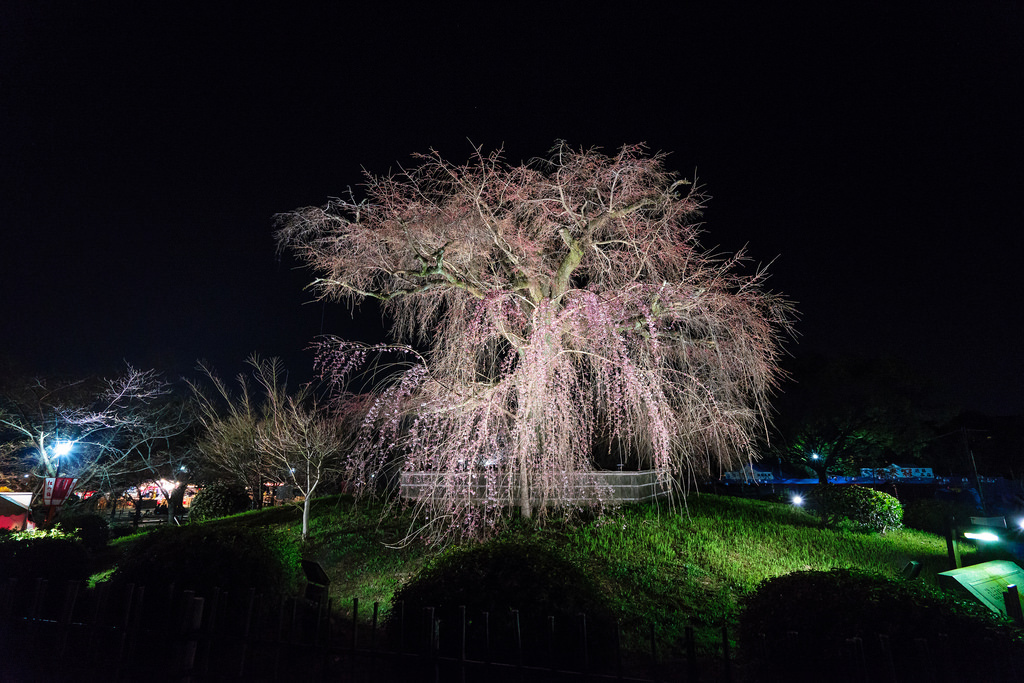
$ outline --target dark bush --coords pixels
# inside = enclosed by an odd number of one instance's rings
[[[41,535],[39,537],[18,539],[15,535],[9,535],[0,541],[0,581],[12,578],[32,580],[38,578],[45,578],[53,584],[58,584],[71,580],[82,580],[88,577],[89,567],[88,554],[81,541],[69,538],[49,537]]]
[[[518,610],[524,649],[539,652],[548,652],[549,617],[555,617],[555,650],[569,657],[575,656],[581,613],[586,615],[588,632],[596,642],[608,641],[614,627],[614,617],[605,596],[591,577],[553,550],[538,543],[500,540],[449,550],[428,565],[414,579],[395,594],[393,604],[403,602],[406,618],[406,643],[413,643],[421,635],[423,608],[434,607],[436,617],[449,629],[448,646],[454,646],[454,640],[450,636],[459,620],[459,605],[466,608],[468,647],[482,654],[482,614],[487,611],[492,639],[492,654],[500,654],[504,646],[510,647],[514,641],[512,610]],[[388,633],[393,637],[398,633],[398,609],[392,610]]]
[[[246,511],[250,508],[251,503],[248,493],[240,487],[226,483],[216,482],[203,487],[192,500],[189,509],[189,522],[200,522]]]
[[[1012,665],[1007,656],[1024,646],[1022,633],[978,603],[961,601],[918,582],[898,582],[876,574],[847,569],[834,570],[798,572],[765,581],[745,600],[740,617],[741,654],[750,670],[784,672],[786,681],[821,681],[849,675],[851,680],[935,681],[943,671],[958,668],[971,671],[971,680],[1010,681],[1003,668]],[[887,652],[891,654],[895,677],[890,676]],[[879,635],[888,639],[885,646]]]
[[[68,582],[83,582],[89,575],[89,554],[78,539],[59,536],[60,532],[42,532],[34,534],[17,533],[0,536],[0,586],[10,587],[9,581],[14,580],[13,589],[5,595],[6,600],[0,608],[8,614],[22,616],[34,613],[43,619],[56,621],[69,589]]]
[[[898,499],[886,493],[862,486],[825,484],[814,487],[810,495],[812,505],[826,525],[831,526],[847,521],[857,528],[882,532],[898,528],[902,525],[903,509]]]
[[[968,521],[970,516],[978,516],[983,514],[971,505],[953,501],[934,499],[922,499],[907,503],[904,507],[904,513],[903,522],[905,526],[933,533],[939,535],[945,535],[947,531],[950,517],[955,517],[962,522]]]
[[[97,514],[84,513],[66,517],[62,515],[57,523],[64,531],[73,535],[80,539],[87,550],[94,553],[103,549],[107,544],[110,538],[109,524],[105,517]]]
[[[293,534],[271,532],[264,528],[242,528],[231,526],[197,525],[180,527],[165,527],[149,533],[130,543],[112,578],[113,583],[120,585],[131,583],[157,589],[174,584],[177,589],[195,590],[198,595],[211,595],[213,587],[233,592],[253,588],[265,595],[281,595],[294,593],[298,585],[299,555],[298,537]]]

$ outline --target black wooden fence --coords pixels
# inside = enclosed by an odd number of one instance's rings
[[[526,618],[515,610],[467,615],[465,608],[443,614],[431,607],[413,609],[397,603],[388,625],[382,624],[378,604],[362,605],[354,599],[343,614],[330,600],[316,601],[301,598],[267,599],[251,590],[232,593],[216,590],[206,597],[172,587],[157,591],[135,586],[83,588],[79,581],[56,586],[45,580],[22,581],[11,579],[0,587],[0,681],[130,681],[362,681],[630,681],[635,682],[732,680],[728,633],[723,627],[722,656],[698,660],[692,627],[687,625],[683,658],[664,658],[653,627],[624,633],[619,624],[588,624],[586,614],[563,620]],[[630,646],[628,656],[623,645],[628,637]]]
[[[1024,654],[995,647],[970,651],[945,639],[893,645],[885,636],[856,637],[828,645],[834,656],[823,664],[813,634],[782,633],[762,634],[740,668],[734,660],[729,631],[721,626],[717,652],[698,657],[693,626],[684,627],[683,643],[664,643],[652,625],[625,629],[617,623],[588,623],[585,614],[558,620],[515,612],[468,614],[464,607],[446,611],[397,604],[386,626],[379,618],[379,604],[363,605],[354,600],[343,613],[329,600],[267,599],[251,590],[232,593],[216,590],[204,597],[170,587],[156,592],[136,586],[83,588],[79,581],[55,586],[44,580],[26,581],[10,580],[0,585],[0,681],[11,683],[64,680],[112,683],[140,680],[178,682],[227,681],[484,681],[498,683],[517,681],[676,681],[690,683],[698,681],[832,681],[853,683],[986,680],[1024,683]]]

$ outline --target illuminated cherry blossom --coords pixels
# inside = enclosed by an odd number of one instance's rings
[[[321,298],[357,304],[369,297],[381,301],[396,342],[372,347],[339,339],[319,343],[319,363],[325,378],[351,391],[346,397],[360,410],[359,434],[348,458],[348,477],[366,492],[398,471],[435,473],[431,490],[416,501],[423,521],[462,533],[486,533],[498,515],[517,507],[525,517],[578,508],[582,473],[593,471],[596,451],[613,451],[629,468],[652,469],[683,492],[695,476],[735,467],[753,457],[754,440],[765,431],[769,395],[776,381],[780,338],[789,330],[790,305],[764,288],[764,272],[740,273],[741,255],[719,259],[700,248],[696,221],[705,199],[699,188],[665,169],[663,155],[648,155],[642,146],[626,146],[613,156],[560,143],[547,158],[516,166],[479,149],[468,164],[454,166],[435,153],[418,157],[418,167],[385,177],[367,176],[363,201],[334,199],[323,208],[304,208],[280,217],[279,245],[295,252],[318,276],[311,286]],[[399,364],[386,373],[377,364],[385,360]],[[357,374],[369,370],[378,380]]]

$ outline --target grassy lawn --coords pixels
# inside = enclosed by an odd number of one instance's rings
[[[923,563],[920,581],[936,585],[936,574],[947,569],[945,539],[928,533],[907,529],[881,534],[821,528],[813,515],[791,505],[704,494],[689,496],[686,509],[644,504],[617,509],[574,524],[550,522],[542,528],[514,521],[501,534],[504,539],[522,537],[557,549],[560,554],[596,578],[625,627],[654,623],[660,641],[680,644],[686,624],[694,624],[699,649],[708,653],[719,646],[721,625],[735,625],[741,599],[765,579],[800,570],[845,567],[872,570],[895,578],[910,559]],[[406,542],[409,518],[399,511],[382,516],[380,507],[339,495],[314,502],[309,540],[303,555],[320,562],[331,579],[330,594],[335,608],[351,619],[352,598],[360,599],[359,617],[369,622],[372,603],[379,602],[382,620],[388,612],[393,595],[440,551],[416,542]],[[283,507],[224,518],[206,524],[252,525],[298,535],[302,527],[299,508]],[[963,548],[964,564],[975,562],[973,548]]]

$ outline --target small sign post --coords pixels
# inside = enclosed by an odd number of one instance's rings
[[[1013,562],[996,560],[939,573],[938,577],[939,587],[971,596],[995,612],[1014,618],[1020,607],[1020,598],[1016,587],[1024,584],[1024,570]],[[1015,607],[1012,598],[1008,609],[1006,597],[1007,592],[1018,602]]]

